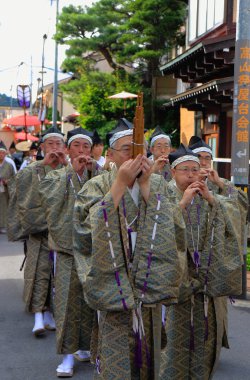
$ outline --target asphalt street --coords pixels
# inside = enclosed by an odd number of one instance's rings
[[[56,368],[61,360],[61,356],[56,354],[55,341],[55,332],[48,332],[44,337],[36,338],[32,335],[33,320],[33,316],[25,312],[22,299],[23,283],[23,272],[19,271],[23,258],[23,247],[22,243],[12,243],[7,241],[6,235],[0,234],[0,354],[0,380],[51,380],[56,378]],[[250,379],[250,296],[248,300],[236,300],[232,306],[229,302],[229,338],[230,350],[222,349],[220,361],[216,372],[213,378],[215,380],[246,380]],[[73,380],[92,380],[93,372],[92,364],[76,362]]]
[[[0,380],[52,380],[57,378],[56,373],[56,369],[61,361],[61,356],[56,354],[55,337],[55,332],[48,332],[44,337],[36,338],[32,335],[33,321],[33,316],[25,312],[24,305],[22,300],[23,282],[23,272],[20,272],[20,267],[24,258],[22,242],[18,243],[7,242],[7,236],[0,233]],[[93,378],[93,368],[91,364],[76,361],[73,380],[89,380]]]

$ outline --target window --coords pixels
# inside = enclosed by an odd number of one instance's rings
[[[213,153],[213,157],[216,157],[217,147],[217,138],[215,137],[208,137],[208,142],[207,142],[208,144],[211,148]]]
[[[190,0],[189,3],[189,42],[197,38],[216,26],[224,22],[224,18],[225,0]]]

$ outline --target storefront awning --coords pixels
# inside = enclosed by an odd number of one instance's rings
[[[180,106],[180,105],[190,110],[197,111],[202,110],[209,107],[213,108],[220,107],[224,104],[233,104],[233,99],[234,77],[229,77],[216,80],[213,80],[204,84],[188,90],[173,97],[167,102],[163,106],[167,108],[169,107]]]

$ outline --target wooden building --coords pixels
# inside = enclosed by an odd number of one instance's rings
[[[181,142],[188,144],[190,137],[195,134],[203,138],[212,148],[215,157],[228,158],[231,154],[231,144],[233,109],[234,69],[237,0],[189,0],[186,33],[186,50],[169,61],[161,67],[161,71],[164,76],[173,76],[176,80],[176,95],[171,97],[164,105],[166,112],[171,107],[180,107],[180,129]],[[230,178],[230,164],[219,164],[218,169],[221,176]]]

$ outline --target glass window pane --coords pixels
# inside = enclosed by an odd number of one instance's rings
[[[224,21],[224,5],[225,1],[223,0],[215,0],[215,24],[220,23]]]
[[[216,157],[216,145],[217,141],[216,137],[210,137],[212,138],[208,138],[208,144],[211,148],[212,149],[213,157]]]
[[[209,0],[209,5],[207,11],[207,30],[211,29],[214,25],[214,12],[215,0]]]
[[[205,33],[206,29],[206,25],[207,11],[207,0],[199,0],[198,15],[198,36],[199,36],[204,33]]]
[[[196,38],[197,18],[197,0],[190,0],[189,5],[189,40],[192,40]]]

